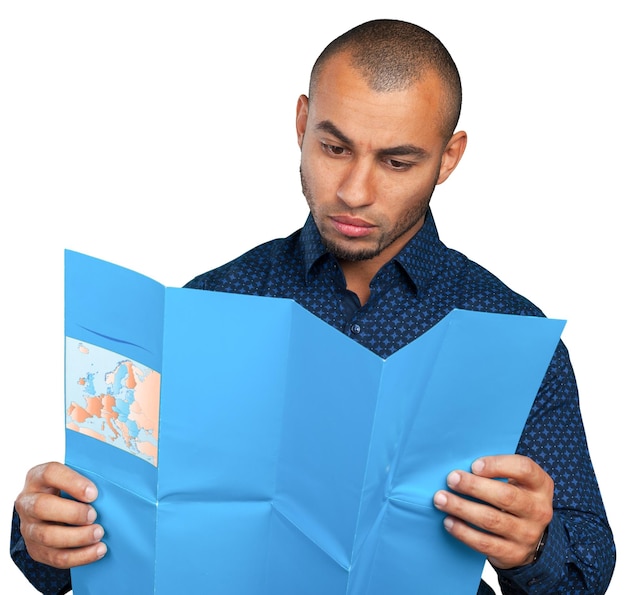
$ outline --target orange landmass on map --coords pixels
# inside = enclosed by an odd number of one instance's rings
[[[158,428],[160,397],[160,374],[152,370],[137,387],[134,394],[135,399],[130,408],[129,418],[136,422],[137,425],[152,433],[155,440],[158,440]]]
[[[137,383],[132,362],[128,361],[123,363],[126,366],[127,370],[126,388],[131,389],[136,389]]]
[[[87,419],[91,417],[102,418],[114,434],[115,438],[120,434],[113,424],[113,420],[117,419],[118,413],[112,410],[116,403],[115,397],[110,395],[102,394],[98,396],[85,396],[86,406],[84,407],[73,401],[68,408],[68,414],[71,419],[78,423],[83,423]],[[89,429],[76,427],[77,431],[91,436],[95,436],[102,440],[103,436],[97,434]]]

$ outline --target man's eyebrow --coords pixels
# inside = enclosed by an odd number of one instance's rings
[[[328,120],[325,120],[318,123],[315,128],[320,131],[326,132],[336,137],[338,140],[347,145],[352,145],[352,141],[344,134],[339,130],[335,124]]]
[[[420,159],[428,156],[428,152],[424,149],[411,144],[405,144],[393,147],[385,148],[378,151],[379,155],[384,156],[411,156]],[[315,128],[320,131],[328,133],[336,137],[339,141],[348,146],[353,146],[353,141],[338,129],[337,126],[327,119],[318,123]]]
[[[424,158],[428,156],[428,153],[425,149],[409,144],[382,149],[378,152],[382,156],[411,156],[420,159]]]

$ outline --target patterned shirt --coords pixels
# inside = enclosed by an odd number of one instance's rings
[[[287,237],[262,244],[231,262],[197,277],[187,284],[187,288],[276,297],[291,298],[323,320],[380,356],[386,358],[431,328],[454,308],[521,315],[542,316],[542,312],[528,300],[510,289],[493,275],[458,252],[447,248],[440,240],[430,211],[423,226],[396,257],[382,267],[370,284],[370,298],[362,307],[358,297],[346,288],[346,281],[336,260],[323,246],[317,227],[310,216],[302,229]],[[556,593],[598,595],[607,590],[615,562],[615,547],[590,458],[579,408],[576,383],[566,347],[560,341],[529,415],[517,451],[537,462],[555,481],[554,514],[542,554],[534,564],[497,572],[504,595]],[[69,586],[69,574],[31,561],[24,549],[14,518],[12,553],[15,561],[38,589],[47,594],[65,593]],[[490,589],[483,582],[478,594],[489,593]]]

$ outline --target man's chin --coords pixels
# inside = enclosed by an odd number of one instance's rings
[[[346,246],[331,242],[323,241],[324,244],[329,253],[333,255],[338,261],[355,262],[359,262],[369,260],[377,256],[380,252],[379,248],[351,246]]]

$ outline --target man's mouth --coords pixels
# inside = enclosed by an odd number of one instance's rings
[[[363,237],[370,234],[375,227],[374,225],[362,219],[348,216],[333,216],[331,219],[332,224],[336,230],[344,236],[357,238],[359,237]]]

